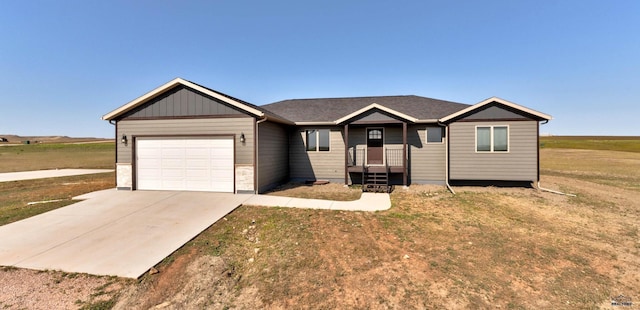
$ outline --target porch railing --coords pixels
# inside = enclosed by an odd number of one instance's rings
[[[386,152],[385,157],[386,155],[386,166],[393,167],[403,166],[403,149],[390,149],[388,148],[384,151]]]
[[[349,147],[348,157],[348,161],[347,165],[350,166],[363,166],[365,163],[365,149],[363,148],[357,148],[351,147],[350,149]]]
[[[385,160],[384,165],[390,167],[403,167],[403,149],[389,148],[385,148]],[[350,147],[348,151],[348,160],[347,165],[351,167],[354,166],[366,166],[366,162],[365,158],[366,148],[358,148]]]

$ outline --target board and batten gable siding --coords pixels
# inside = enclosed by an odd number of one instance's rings
[[[217,99],[205,95],[190,88],[181,85],[173,88],[167,91],[161,95],[140,106],[124,115],[123,119],[159,118],[174,117],[192,117],[203,116],[226,115],[240,115],[244,113]]]
[[[507,110],[498,106],[493,105],[488,107],[470,115],[461,119],[470,121],[473,120],[529,120],[529,118],[515,112]]]
[[[344,173],[345,169],[344,156],[344,145],[343,132],[339,127],[333,126],[300,126],[291,131],[290,136],[289,145],[290,177],[293,179],[316,180],[323,179],[341,182],[344,182]],[[306,151],[306,130],[312,129],[330,129],[330,151]]]
[[[258,124],[258,152],[257,156],[258,166],[258,192],[263,192],[287,180],[289,176],[289,140],[288,131],[286,126],[267,121]]]
[[[497,121],[455,122],[451,124],[449,129],[450,175],[450,180],[475,180],[498,181],[534,181],[538,179],[538,124],[536,120],[520,121]],[[508,152],[476,152],[476,126],[503,126],[508,126],[508,137],[509,141]]]
[[[171,137],[182,136],[186,137],[191,136],[214,136],[218,135],[235,136],[235,165],[254,165],[254,127],[255,119],[247,116],[235,118],[209,118],[195,119],[125,120],[117,121],[117,128],[116,137],[121,137],[125,135],[129,137],[129,144],[126,146],[118,142],[117,153],[117,163],[127,163],[132,164],[134,160],[132,152],[134,145],[132,137],[139,136],[164,136]],[[240,136],[243,132],[245,136],[245,143],[240,143]]]

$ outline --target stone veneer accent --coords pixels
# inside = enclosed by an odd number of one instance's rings
[[[251,191],[255,191],[254,182],[254,165],[236,165],[235,170],[235,182],[236,192]]]
[[[117,183],[116,186],[119,189],[125,189],[132,190],[132,165],[128,163],[117,163],[116,166]]]

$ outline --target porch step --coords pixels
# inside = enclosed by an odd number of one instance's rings
[[[363,192],[390,192],[391,188],[388,184],[388,177],[386,172],[365,172],[363,175],[363,184],[362,188]]]

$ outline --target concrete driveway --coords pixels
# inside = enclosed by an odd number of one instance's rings
[[[221,218],[239,206],[253,195],[197,192],[137,191],[104,190],[77,197],[87,200],[0,227],[0,265],[41,270],[60,270],[64,271],[137,278],[159,262]]]

